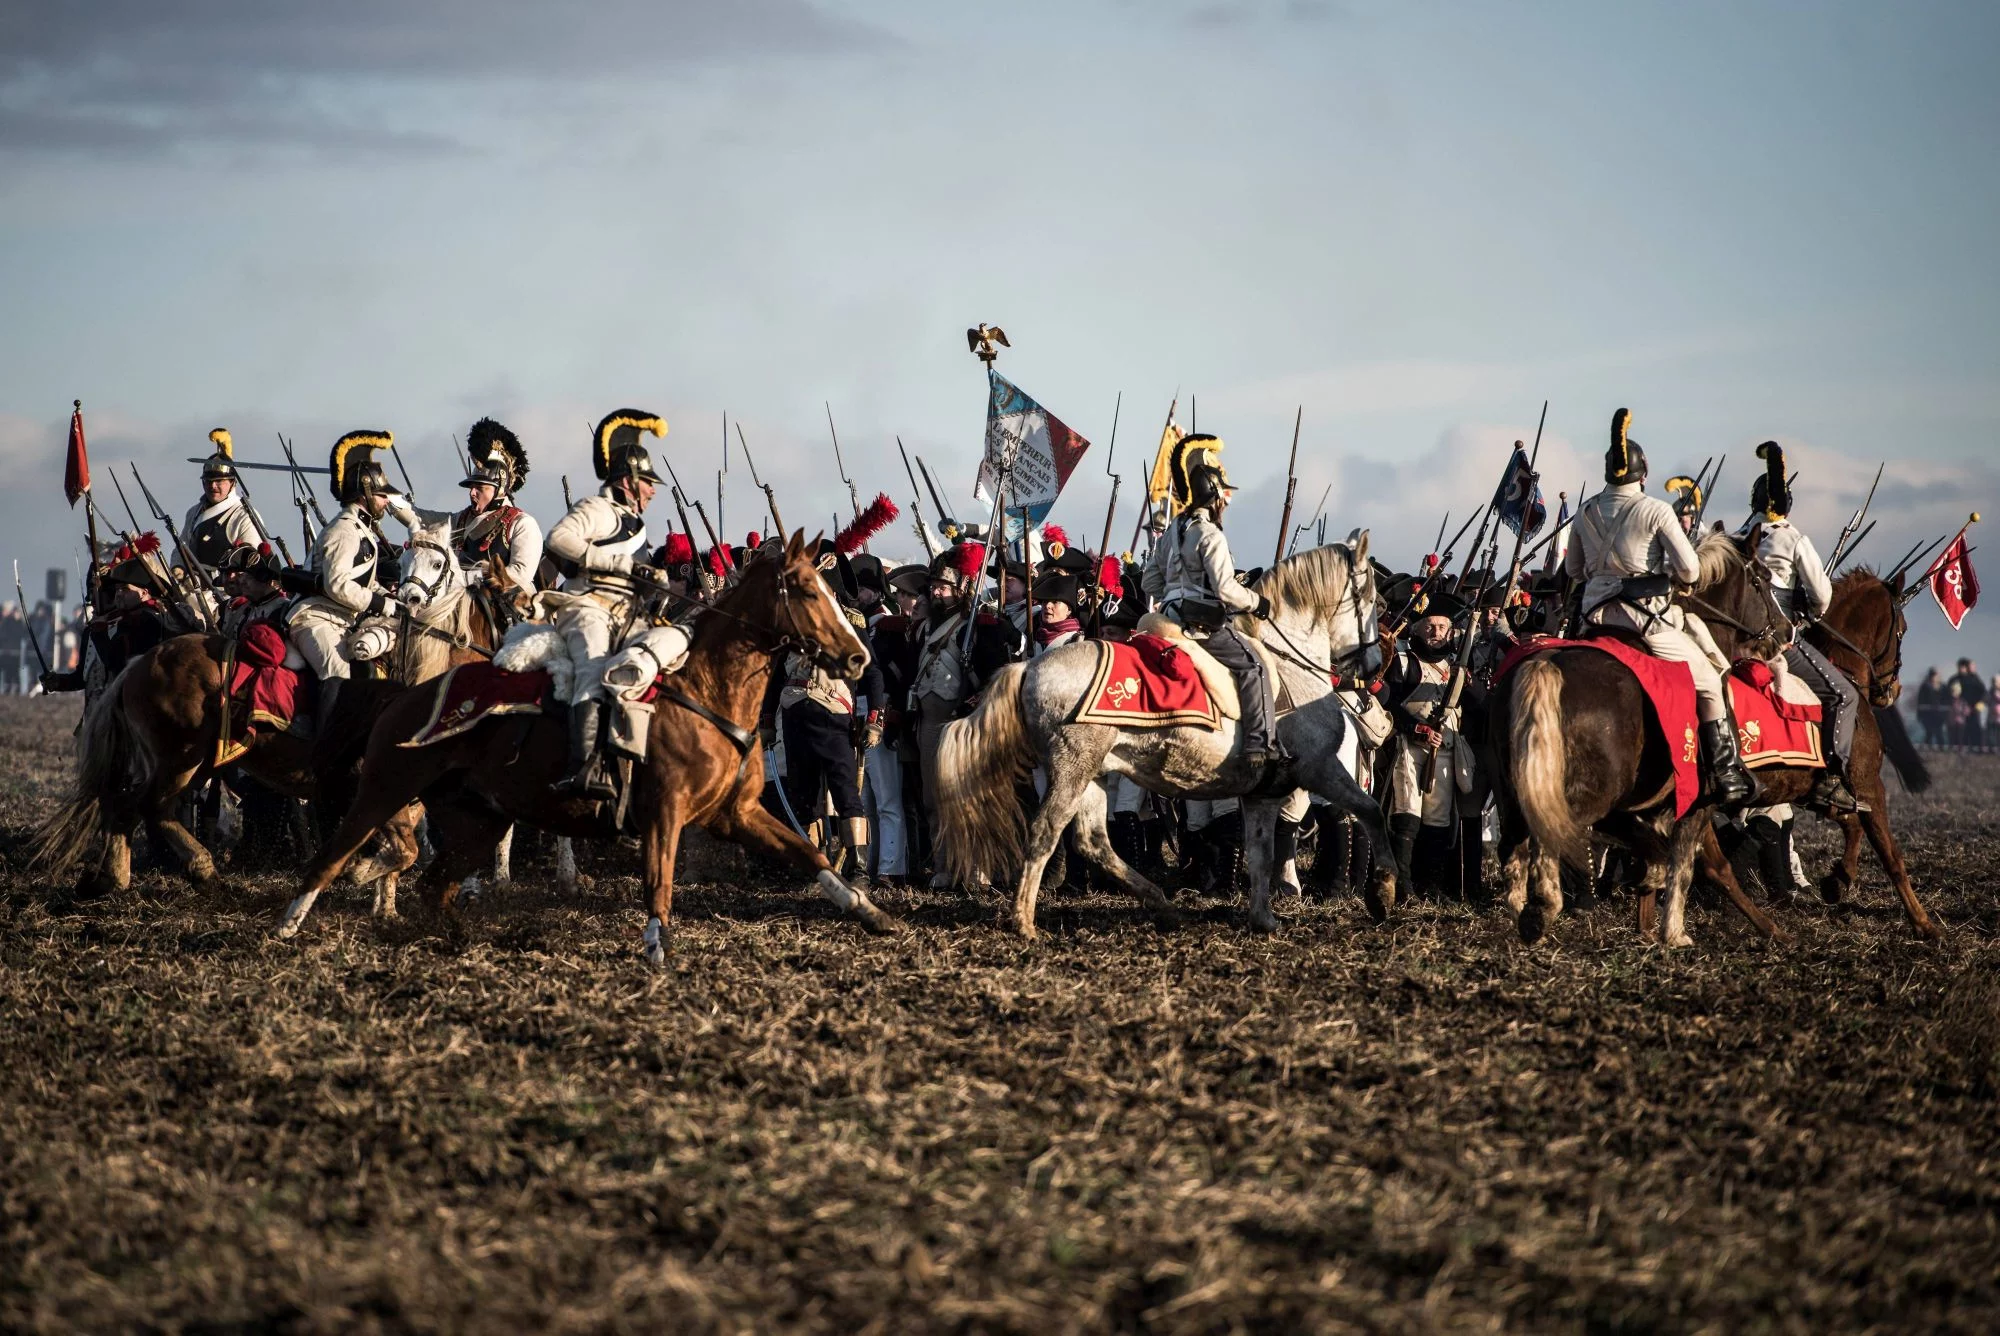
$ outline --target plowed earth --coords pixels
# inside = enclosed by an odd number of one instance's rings
[[[594,887],[561,897],[534,863],[451,926],[369,920],[365,895],[338,888],[292,944],[269,934],[289,881],[245,876],[212,896],[150,871],[122,901],[79,903],[9,866],[0,893],[0,1322],[7,1329],[990,1331],[1460,1330],[2000,1329],[2000,908],[2000,757],[1938,758],[1938,788],[1894,801],[1920,891],[1951,932],[1942,946],[1917,942],[1872,862],[1849,904],[1783,910],[1797,944],[1767,947],[1720,907],[1697,905],[1694,950],[1669,955],[1638,940],[1625,903],[1562,918],[1538,948],[1522,947],[1504,915],[1418,904],[1376,928],[1353,899],[1287,905],[1278,936],[1249,936],[1235,906],[1212,901],[1191,925],[1163,934],[1119,898],[1046,895],[1037,946],[996,932],[994,907],[921,892],[905,898],[911,932],[882,941],[841,920],[798,879],[723,859],[681,890],[669,968],[641,965],[634,852],[611,845],[585,854]],[[0,698],[0,786],[10,844],[49,809],[63,785],[73,702]],[[1812,865],[1833,847],[1824,826],[1806,836]]]

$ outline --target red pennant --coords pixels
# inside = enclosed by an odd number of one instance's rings
[[[84,429],[80,407],[80,401],[76,401],[69,432],[64,488],[68,503],[72,508],[90,487],[91,483]]]
[[[1976,605],[1979,595],[1978,581],[1970,560],[1964,531],[1961,531],[1932,568],[1929,583],[1934,599],[1955,630],[1960,628],[1965,617]]]

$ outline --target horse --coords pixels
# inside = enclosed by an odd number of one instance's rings
[[[1072,722],[1094,682],[1100,649],[1093,641],[1074,642],[994,674],[972,714],[946,727],[938,759],[939,848],[947,870],[965,885],[1016,877],[1012,927],[1024,940],[1036,937],[1035,913],[1042,872],[1067,827],[1075,824],[1078,848],[1163,921],[1175,917],[1165,893],[1119,857],[1107,835],[1106,794],[1098,779],[1108,770],[1167,797],[1242,799],[1245,849],[1252,882],[1251,925],[1264,933],[1278,926],[1270,908],[1276,823],[1282,800],[1300,786],[1327,799],[1334,814],[1352,814],[1374,832],[1376,851],[1388,847],[1381,809],[1336,758],[1347,726],[1330,680],[1377,648],[1378,603],[1365,530],[1346,543],[1316,548],[1281,561],[1251,586],[1271,601],[1270,622],[1237,621],[1272,654],[1280,690],[1295,706],[1278,720],[1277,737],[1293,758],[1275,793],[1239,761],[1234,720],[1212,731],[1192,724],[1142,730]],[[1394,871],[1387,867],[1364,891],[1372,915],[1385,918],[1395,897]],[[1031,823],[1017,794],[1038,763],[1048,776],[1046,793]]]
[[[1500,817],[1499,856],[1508,889],[1505,898],[1523,940],[1532,944],[1562,909],[1559,864],[1590,874],[1589,832],[1628,850],[1645,866],[1642,897],[1668,891],[1664,939],[1669,948],[1692,945],[1685,929],[1685,899],[1698,851],[1710,829],[1711,804],[1702,799],[1676,819],[1674,775],[1665,740],[1638,679],[1618,659],[1595,649],[1561,648],[1531,653],[1491,695],[1488,743]],[[1741,543],[1717,529],[1697,544],[1700,571],[1693,588],[1677,596],[1683,607],[1701,617],[1724,656],[1730,659],[1772,657],[1788,624],[1772,595],[1767,572]],[[1736,904],[1764,931],[1777,936],[1776,926],[1737,889]]]
[[[103,834],[102,856],[77,885],[80,896],[125,892],[131,882],[130,832],[143,821],[155,840],[175,853],[195,887],[210,891],[220,882],[213,857],[177,817],[180,795],[221,769],[225,665],[233,662],[233,643],[221,635],[198,631],[173,637],[133,658],[87,708],[78,735],[78,762],[72,795],[35,836],[31,866],[46,875],[63,876],[82,859],[94,837]],[[413,538],[409,573],[397,591],[408,610],[398,642],[422,647],[389,656],[390,678],[378,686],[363,681],[342,694],[324,739],[310,739],[288,731],[250,731],[242,740],[246,750],[228,760],[286,797],[310,798],[324,794],[328,782],[352,762],[371,713],[394,687],[496,648],[504,629],[467,593],[465,576],[438,527]],[[397,877],[417,860],[417,812],[385,823],[385,850],[361,869],[377,885],[375,913],[393,915]]]
[[[860,677],[869,652],[844,617],[801,530],[784,543],[769,542],[742,569],[741,580],[696,615],[685,664],[663,682],[647,734],[644,760],[633,765],[630,809],[639,824],[649,916],[644,939],[648,963],[664,966],[680,834],[688,824],[811,870],[823,895],[875,932],[895,931],[901,923],[839,877],[819,850],[763,807],[764,755],[755,730],[769,675],[784,655],[797,651],[850,680]],[[296,935],[315,901],[379,825],[414,801],[425,803],[437,854],[422,878],[436,915],[452,909],[464,879],[485,865],[506,827],[520,821],[563,835],[612,836],[602,803],[551,791],[568,762],[567,727],[561,714],[492,716],[453,736],[421,746],[403,746],[422,732],[442,700],[443,682],[402,695],[384,708],[370,730],[354,804],[305,870],[298,894],[284,912],[276,932],[286,938]]]
[[[1896,705],[1901,693],[1901,648],[1908,625],[1902,609],[1914,591],[1905,588],[1900,573],[1887,583],[1867,568],[1856,568],[1836,580],[1826,613],[1803,633],[1838,668],[1847,673],[1862,690],[1871,709],[1858,711],[1847,780],[1867,811],[1839,815],[1845,838],[1842,858],[1820,883],[1822,899],[1837,904],[1854,880],[1864,832],[1898,894],[1915,931],[1926,938],[1940,938],[1941,930],[1919,901],[1889,823],[1882,763],[1889,758],[1912,793],[1929,787],[1929,771],[1911,744]],[[1806,796],[1817,773],[1813,769],[1789,767],[1759,769],[1760,805],[1794,802]],[[1736,897],[1741,887],[1712,832],[1703,845],[1700,872]]]

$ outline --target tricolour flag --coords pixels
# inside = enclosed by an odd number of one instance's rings
[[[1007,475],[1006,509],[1010,523],[1018,523],[1018,512],[1025,506],[1031,524],[1039,524],[1047,515],[1089,443],[1029,396],[989,367],[990,394],[985,453],[975,482],[975,498],[991,505],[1003,470]]]
[[[1525,538],[1540,529],[1546,518],[1546,511],[1539,488],[1538,475],[1531,469],[1527,453],[1517,444],[1495,496],[1495,503],[1500,522]]]
[[[91,484],[84,429],[79,402],[74,406],[69,435],[64,487],[66,497],[71,508],[89,489]]]
[[[1961,530],[1932,568],[1929,578],[1929,587],[1938,606],[1955,630],[1960,628],[1965,617],[1976,605],[1979,595],[1978,580],[1969,559],[1965,530]]]

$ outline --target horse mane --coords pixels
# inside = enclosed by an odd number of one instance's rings
[[[1844,591],[1855,590],[1865,587],[1871,581],[1886,587],[1886,583],[1872,567],[1857,566],[1839,574],[1832,582],[1833,597],[1838,598]]]
[[[1696,592],[1706,592],[1746,567],[1749,557],[1741,544],[1732,536],[1718,529],[1703,537],[1695,548],[1700,568],[1695,587]]]
[[[1352,548],[1337,543],[1314,548],[1283,559],[1259,577],[1254,586],[1255,590],[1270,600],[1274,613],[1288,608],[1310,612],[1313,626],[1322,622],[1338,599],[1346,581],[1354,579],[1355,567]]]

